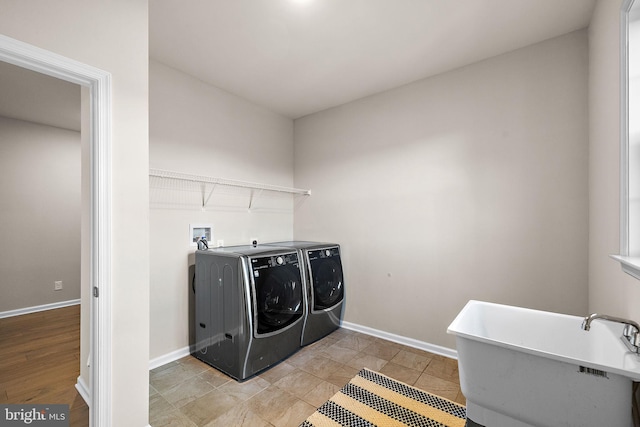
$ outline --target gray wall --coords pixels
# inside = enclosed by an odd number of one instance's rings
[[[112,199],[110,217],[112,250],[110,254],[110,276],[112,300],[110,314],[113,339],[111,349],[111,365],[104,368],[110,376],[113,389],[111,423],[118,426],[145,427],[148,423],[149,272],[148,240],[149,234],[148,139],[148,1],[119,0],[108,2],[93,0],[66,0],[62,3],[36,0],[31,2],[5,2],[0,17],[0,27],[5,35],[109,72],[112,76],[111,177]],[[83,332],[81,348],[81,377],[89,384],[86,368],[88,349],[86,336]],[[89,319],[89,306],[85,303],[82,307],[81,327],[86,332]],[[83,286],[83,296],[91,289]]]
[[[152,60],[150,66],[150,167],[186,173],[285,186],[293,186],[293,121]],[[151,276],[150,303],[150,357],[153,359],[188,346],[189,310],[189,265],[193,263],[194,247],[189,246],[189,224],[212,224],[215,244],[217,240],[224,240],[225,246],[249,243],[254,237],[263,242],[290,240],[293,236],[294,205],[291,196],[283,197],[266,193],[256,194],[252,211],[248,210],[249,193],[217,188],[206,210],[191,203],[193,194],[199,203],[199,194],[187,191],[154,188],[152,182],[150,220],[150,268]]]
[[[71,300],[80,299],[80,132],[72,131],[8,118],[0,117],[0,188],[2,235],[0,242],[0,288],[2,295],[0,299],[0,312]],[[63,290],[54,291],[54,281],[63,281]]]
[[[336,241],[343,245],[347,298],[345,320],[355,323],[453,349],[455,340],[446,334],[446,327],[470,298],[583,315],[587,310],[588,204],[587,33],[582,30],[294,121],[295,159],[295,186],[312,189],[312,197],[295,212],[294,238]]]

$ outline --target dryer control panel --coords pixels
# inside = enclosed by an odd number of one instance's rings
[[[339,248],[337,247],[333,247],[329,248],[326,248],[308,251],[309,260],[311,261],[315,260],[335,257],[340,255]]]

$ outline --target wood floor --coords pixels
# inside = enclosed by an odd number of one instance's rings
[[[80,305],[68,307],[8,318],[0,319],[0,403],[7,404],[33,403],[38,404],[68,404],[70,408],[70,426],[75,427],[88,427],[88,407],[75,388],[80,366]]]
[[[296,426],[354,376],[361,368],[366,367],[427,391],[464,404],[465,400],[459,388],[457,361],[344,329],[339,329],[321,340],[300,350],[285,361],[249,380],[239,383],[190,356],[153,370],[150,375],[150,416],[153,426],[208,426]],[[80,339],[80,305],[0,320],[0,403],[69,404],[71,427],[88,427],[88,407],[75,389],[80,365],[79,355]]]

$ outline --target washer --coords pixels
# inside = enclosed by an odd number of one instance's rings
[[[298,251],[303,262],[303,266],[306,294],[307,314],[302,334],[301,345],[307,345],[327,335],[339,327],[343,316],[344,294],[344,278],[340,253],[340,245],[333,243],[326,243],[303,241],[273,242],[274,246],[294,248]]]
[[[299,349],[306,312],[304,289],[298,251],[292,248],[256,245],[228,247],[195,251],[195,350],[192,355],[238,380],[243,380],[281,361]]]

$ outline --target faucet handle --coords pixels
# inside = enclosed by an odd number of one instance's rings
[[[589,331],[590,329],[590,323],[589,318],[588,316],[584,318],[582,323],[581,325],[581,329],[585,331]]]
[[[627,338],[631,344],[637,347],[640,347],[640,332],[636,326],[628,324],[626,324],[623,330],[623,336]]]

